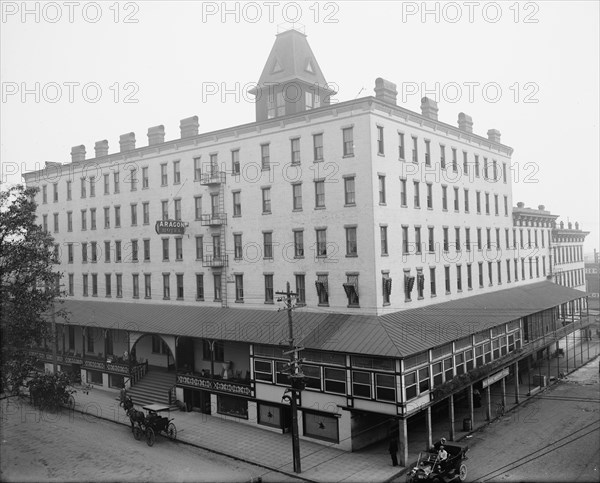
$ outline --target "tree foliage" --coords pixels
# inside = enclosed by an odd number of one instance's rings
[[[58,262],[55,256],[54,247],[54,239],[37,223],[35,195],[38,189],[18,185],[0,193],[0,272],[1,286],[0,299],[1,375],[2,393],[18,391],[35,361],[28,356],[28,349],[33,345],[52,340],[52,334],[48,322],[52,313],[64,315],[54,304],[60,297],[57,281],[61,275],[53,269]]]

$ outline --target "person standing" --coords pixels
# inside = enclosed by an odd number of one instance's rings
[[[392,465],[394,466],[398,466],[398,459],[397,455],[398,451],[398,442],[396,438],[391,438],[388,449],[392,459]]]

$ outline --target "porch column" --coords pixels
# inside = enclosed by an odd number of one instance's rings
[[[502,404],[506,409],[506,390],[505,379],[504,376],[501,380],[501,398]]]
[[[490,421],[491,419],[491,394],[490,385],[488,384],[489,385],[485,388],[486,390],[486,399],[487,399],[486,403],[487,409],[486,407],[487,415],[487,420]]]
[[[473,426],[472,426],[474,429],[474,413],[473,392],[473,386],[471,383],[468,388],[468,392],[469,412],[469,416],[471,420]]]
[[[82,327],[82,345],[83,343],[82,350],[82,360],[84,365],[85,365],[86,353],[86,349],[87,349],[86,345],[87,333],[87,329],[86,327]]]
[[[551,371],[551,348],[550,350],[551,344],[547,346],[547,351],[548,369],[548,379],[550,379]]]
[[[433,446],[432,439],[432,433],[431,410],[431,406],[428,406],[426,410],[426,421],[427,441],[427,445],[426,450],[428,450]]]
[[[518,361],[514,363],[514,371],[515,383],[514,392],[515,400],[515,404],[519,404],[520,401],[519,386],[521,375],[519,371],[519,366]]]
[[[527,359],[527,366],[528,384],[528,396],[531,391],[531,355],[528,355],[526,361]]]
[[[454,396],[452,393],[449,398],[449,408],[450,428],[449,439],[450,441],[454,441],[455,437],[455,421],[454,400]]]
[[[566,346],[565,350],[566,352],[566,373],[570,372],[569,371],[569,346],[568,348],[569,342],[568,331],[567,331],[565,336]]]
[[[400,466],[406,467],[408,464],[408,445],[407,424],[407,420],[403,418],[398,421],[398,425],[399,457],[399,462]]]

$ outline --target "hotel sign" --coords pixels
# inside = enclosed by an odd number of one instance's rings
[[[172,220],[158,220],[155,225],[155,230],[157,234],[175,234],[182,235],[184,234],[187,223],[182,221]]]
[[[490,385],[509,375],[509,368],[506,368],[501,371],[491,376],[490,376],[482,381],[482,387],[485,388]]]

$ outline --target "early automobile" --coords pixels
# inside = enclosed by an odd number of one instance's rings
[[[164,432],[167,437],[172,440],[176,439],[177,431],[172,419],[160,415],[160,413],[171,410],[169,406],[158,404],[152,404],[143,407],[144,410],[148,411],[148,414],[145,419],[144,425],[146,441],[149,446],[153,446],[157,434]]]
[[[407,475],[407,482],[412,483],[422,481],[442,482],[446,483],[453,482],[461,482],[465,480],[467,475],[467,467],[464,462],[467,458],[468,445],[454,442],[450,442],[443,445],[447,453],[447,458],[442,460],[438,451],[433,449],[425,452],[421,452],[415,466],[411,469]]]

